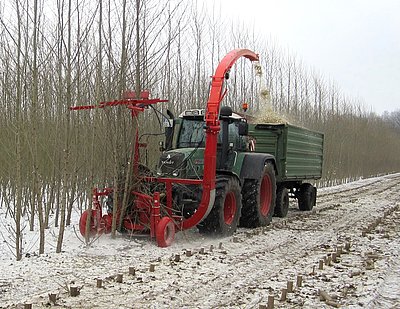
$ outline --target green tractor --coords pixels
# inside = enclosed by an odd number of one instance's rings
[[[235,231],[238,225],[245,227],[255,227],[268,225],[273,217],[276,194],[276,164],[274,156],[270,154],[254,152],[254,141],[249,135],[249,125],[244,115],[233,113],[231,107],[223,106],[220,110],[219,120],[221,128],[217,138],[217,148],[214,156],[216,163],[215,199],[214,204],[206,218],[197,225],[200,233],[207,234],[230,235]],[[177,119],[171,119],[173,126],[166,129],[166,142],[163,146],[164,151],[159,160],[158,176],[194,179],[200,179],[204,178],[205,160],[205,123],[204,118],[205,110],[201,109],[185,110]],[[202,186],[174,184],[172,190],[175,210],[185,217],[190,217],[195,213],[202,197]]]

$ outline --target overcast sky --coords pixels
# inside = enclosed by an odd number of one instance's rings
[[[333,79],[346,95],[356,98],[361,98],[367,108],[379,114],[388,111],[400,109],[400,0],[247,0],[215,0],[216,4],[220,4],[224,17],[230,17],[235,21],[241,21],[255,26],[256,31],[268,37],[272,36],[281,47],[287,48],[309,65],[317,70],[327,78]]]

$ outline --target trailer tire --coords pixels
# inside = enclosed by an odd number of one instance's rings
[[[239,181],[234,176],[229,178],[225,178],[217,179],[216,186],[216,195],[214,204],[212,209],[208,216],[199,224],[197,226],[201,234],[225,236],[231,236],[236,230],[239,223],[242,205],[242,196]]]
[[[300,185],[298,196],[297,194],[299,209],[302,211],[308,211],[312,210],[313,206],[315,205],[316,199],[316,188],[312,185],[309,183],[304,183]]]
[[[167,247],[171,245],[174,239],[175,233],[175,226],[172,219],[168,217],[163,217],[157,225],[156,230],[156,237],[157,245],[160,247]]]
[[[271,222],[274,211],[276,192],[276,184],[275,169],[271,163],[266,163],[263,171],[259,179],[249,179],[245,181],[242,190],[243,202],[243,209],[240,224],[244,227],[251,227],[266,226]]]
[[[276,197],[276,201],[274,215],[278,217],[283,218],[287,216],[289,207],[289,193],[287,188],[283,187],[279,187],[277,190]]]

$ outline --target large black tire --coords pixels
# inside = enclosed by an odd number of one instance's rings
[[[274,211],[276,192],[276,180],[274,167],[271,163],[267,163],[265,166],[260,178],[247,180],[244,183],[242,191],[243,200],[242,201],[243,205],[242,214],[240,221],[240,225],[244,227],[252,227],[265,226],[270,224]]]
[[[227,178],[217,179],[216,188],[216,196],[213,208],[207,217],[199,224],[197,226],[201,234],[224,236],[231,236],[236,231],[241,213],[242,205],[242,198],[240,185],[238,180],[233,177]]]
[[[283,218],[287,216],[289,207],[289,193],[287,188],[283,187],[278,187],[276,195],[275,212],[274,214],[275,216]]]
[[[315,205],[316,199],[316,188],[312,185],[308,183],[302,183],[299,189],[299,193],[297,194],[299,209],[302,211],[308,211],[312,210],[313,206]]]

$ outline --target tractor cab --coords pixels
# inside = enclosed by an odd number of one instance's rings
[[[166,150],[161,156],[158,168],[158,173],[164,177],[199,178],[203,177],[204,163],[205,135],[205,123],[204,119],[205,109],[191,109],[183,112],[173,121],[173,130],[168,133],[172,134],[172,138],[166,137]],[[231,171],[238,152],[248,151],[248,125],[246,119],[237,113],[233,113],[231,108],[225,106],[221,108],[219,119],[221,128],[218,134],[217,151],[216,155],[217,161],[217,171]],[[171,142],[167,142],[169,138]]]

